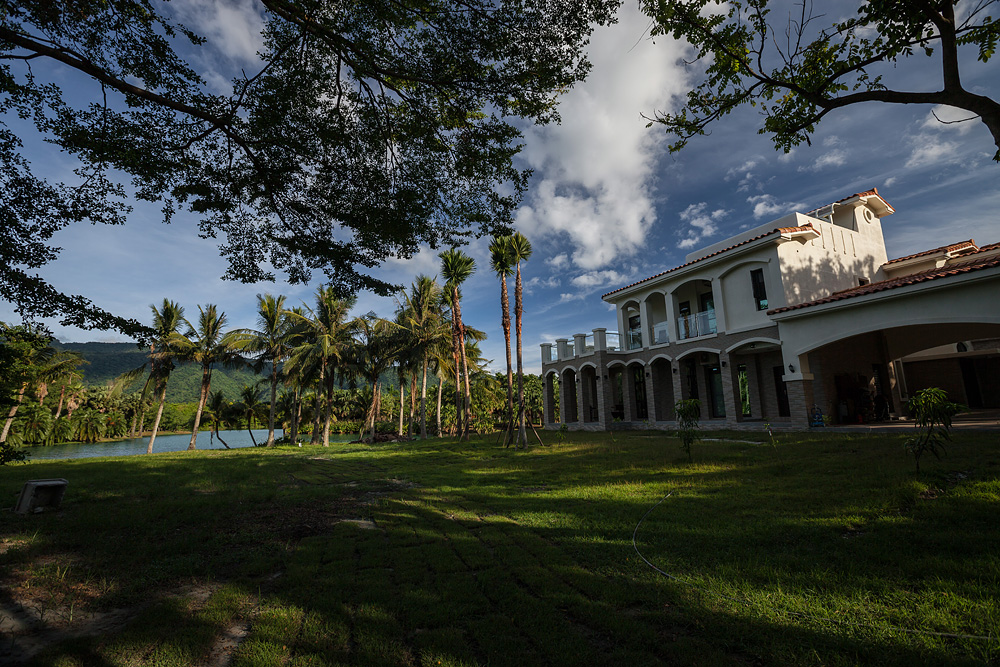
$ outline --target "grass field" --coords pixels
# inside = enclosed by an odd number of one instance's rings
[[[0,525],[1,662],[69,666],[152,665],[721,665],[986,664],[1000,662],[1000,445],[996,434],[959,434],[943,460],[924,460],[918,475],[896,436],[781,435],[778,443],[700,442],[690,465],[677,440],[662,432],[548,435],[550,446],[518,452],[497,448],[492,439],[320,448],[218,451],[37,463],[0,469],[0,491],[11,502],[26,479],[64,476],[71,483],[60,511],[25,517],[6,513]]]

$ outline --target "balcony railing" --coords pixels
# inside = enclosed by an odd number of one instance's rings
[[[606,335],[606,342],[608,351],[618,351],[622,349],[621,344],[621,338],[618,332],[608,332]]]
[[[656,345],[669,343],[669,331],[667,322],[661,322],[653,325],[653,331],[652,342]]]
[[[629,330],[626,334],[627,349],[629,350],[642,349],[642,338],[640,330]]]
[[[566,346],[566,355],[560,357],[560,361],[561,360],[573,359],[575,355],[574,350],[574,344],[569,342]]]
[[[685,316],[678,317],[678,338],[682,340],[717,333],[715,313],[713,309]]]
[[[595,342],[593,334],[588,334],[584,340],[584,349],[580,353],[581,356],[593,354],[595,349]]]

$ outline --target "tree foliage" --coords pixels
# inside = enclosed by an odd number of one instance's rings
[[[919,460],[923,454],[929,452],[939,459],[945,442],[951,440],[950,431],[953,417],[966,406],[948,401],[947,393],[940,388],[930,387],[919,391],[909,398],[907,405],[914,418],[915,433],[905,441],[904,446],[914,456],[916,468],[919,473]]]
[[[201,236],[217,239],[229,265],[226,278],[256,282],[283,271],[292,283],[308,281],[313,270],[323,270],[342,297],[364,287],[387,295],[394,287],[365,273],[388,257],[411,257],[423,243],[433,246],[458,244],[469,235],[507,231],[529,174],[512,166],[521,136],[515,117],[542,124],[556,119],[556,97],[586,76],[585,44],[594,24],[612,22],[618,1],[470,0],[460,2],[375,0],[349,4],[307,0],[260,0],[252,6],[265,23],[260,61],[237,63],[230,85],[222,85],[215,70],[226,47],[185,28],[171,4],[139,0],[81,0],[70,3],[29,0],[4,4],[0,16],[0,185],[6,205],[0,210],[6,241],[0,245],[0,295],[28,314],[60,315],[70,324],[149,334],[141,324],[112,316],[81,296],[65,295],[31,272],[57,257],[52,235],[73,222],[124,224],[134,199],[161,205],[165,221],[184,208],[200,217]],[[79,162],[74,179],[52,183],[25,158],[25,138],[41,137]]]
[[[696,50],[696,60],[706,63],[705,79],[688,93],[685,104],[677,113],[660,113],[654,118],[678,138],[670,149],[679,151],[692,136],[704,134],[710,124],[745,104],[758,108],[765,119],[759,133],[771,135],[776,147],[785,151],[809,139],[819,121],[834,110],[864,102],[948,105],[968,111],[971,118],[978,117],[989,129],[1000,150],[1000,102],[964,88],[959,69],[960,56],[987,62],[993,56],[1000,32],[1000,24],[988,13],[997,0],[943,1],[876,0],[860,3],[854,15],[838,20],[814,13],[814,3],[803,0],[782,21],[779,3],[766,0],[641,0],[643,10],[654,20],[653,35],[669,35],[689,42]],[[939,90],[917,91],[893,90],[891,81],[897,62],[921,54],[934,59],[941,76],[923,80],[940,80]]]

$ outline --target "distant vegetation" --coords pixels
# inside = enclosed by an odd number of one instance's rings
[[[148,348],[141,348],[133,343],[55,343],[55,348],[78,352],[87,363],[79,368],[85,385],[92,386],[103,385],[147,362]],[[167,403],[197,402],[199,396],[201,368],[194,362],[178,362],[176,368],[170,375],[167,386]],[[220,390],[227,396],[237,397],[243,386],[253,384],[260,378],[250,367],[231,369],[219,367],[213,373],[212,390]],[[142,382],[137,382],[124,393],[139,392],[142,388]],[[262,372],[270,373],[269,367]]]

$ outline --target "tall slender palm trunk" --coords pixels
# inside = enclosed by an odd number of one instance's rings
[[[271,386],[269,416],[269,431],[266,446],[271,447],[275,446],[275,438],[274,434],[275,428],[275,412],[277,393],[277,384],[278,380],[277,373],[277,357],[272,357]]]
[[[292,409],[290,417],[290,443],[294,445],[298,444],[299,421],[301,416],[300,388],[296,385],[293,391],[293,400]]]
[[[518,446],[526,447],[527,440],[526,435],[523,370],[522,355],[522,286],[520,265],[518,261],[516,269],[515,298],[516,344],[516,355],[518,386],[518,415],[519,421]]]
[[[162,387],[158,404],[158,407],[151,431],[151,436],[147,448],[147,454],[152,454],[154,443],[162,416],[166,398],[167,384],[165,378],[162,382]]]
[[[428,371],[428,354],[425,352],[423,360],[421,396],[420,402],[421,414],[421,440],[427,440],[426,414],[427,377]]]
[[[511,339],[511,327],[509,301],[506,277],[503,277],[501,281],[501,295],[502,327],[504,332],[505,342],[507,381],[507,424],[511,423],[514,417],[513,406],[513,389]]]
[[[310,445],[319,445],[321,438],[322,398],[325,375],[326,358],[323,358],[320,370],[319,382],[316,393],[315,406],[313,424],[313,429],[310,441]]]
[[[326,403],[324,415],[323,436],[323,447],[329,447],[329,441],[331,421],[333,392],[335,377],[332,373],[329,373],[326,380]]]
[[[443,378],[439,377],[437,397],[436,425],[437,433],[437,437],[439,438],[443,437],[442,428],[442,418],[441,414],[442,408],[442,402],[444,382]]]
[[[398,377],[399,383],[399,410],[397,434],[401,438],[403,434],[403,419],[405,388],[404,379],[402,373],[399,373]]]
[[[199,401],[195,416],[193,427],[192,434],[188,448],[189,451],[196,449],[196,441],[204,408],[207,402],[211,379],[211,371],[209,367],[204,367]]]
[[[0,443],[6,442],[13,422],[17,412],[26,392],[27,385],[25,382],[22,386],[19,392],[17,401],[11,408],[8,413],[2,432],[0,435]]]

